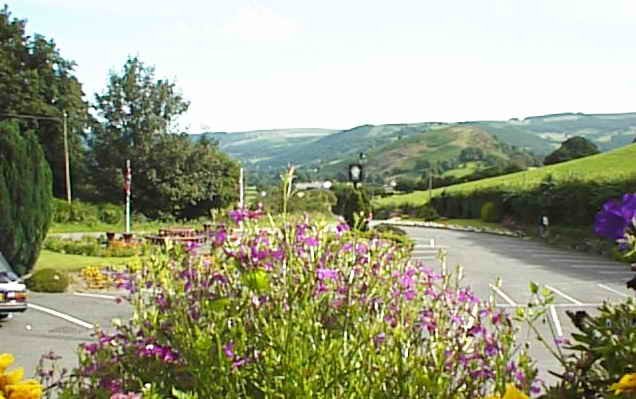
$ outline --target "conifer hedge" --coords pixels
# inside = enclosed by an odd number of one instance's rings
[[[34,131],[22,131],[16,123],[5,121],[0,123],[0,250],[17,274],[23,275],[32,269],[38,257],[41,245],[49,228],[52,211],[52,174]]]

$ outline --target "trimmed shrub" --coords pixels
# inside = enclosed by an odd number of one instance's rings
[[[80,223],[90,225],[94,225],[100,222],[113,225],[121,223],[123,219],[123,207],[112,204],[91,204],[79,201],[74,201],[70,204],[63,200],[59,199],[53,199],[53,221],[56,223]]]
[[[50,268],[47,268],[36,271],[28,280],[24,281],[29,289],[36,292],[57,293],[61,293],[65,291],[69,284],[69,276],[64,272]]]
[[[489,201],[483,204],[480,211],[480,217],[482,221],[487,222],[499,222],[501,217],[498,207],[495,203]]]
[[[34,131],[21,131],[16,123],[0,122],[0,250],[17,274],[22,275],[31,270],[37,260],[42,242],[48,230],[51,218],[52,182],[51,171]]]
[[[334,189],[337,198],[337,202],[332,210],[335,214],[343,216],[349,226],[364,230],[367,228],[366,223],[361,222],[360,218],[365,218],[371,211],[371,206],[369,198],[364,188],[355,189],[351,186],[345,185],[339,185]]]

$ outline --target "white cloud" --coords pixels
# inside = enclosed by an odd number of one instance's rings
[[[224,30],[229,34],[236,35],[244,40],[257,41],[268,41],[283,40],[289,37],[300,29],[297,22],[290,18],[276,13],[271,9],[266,7],[253,5],[241,8],[233,18],[224,26]]]

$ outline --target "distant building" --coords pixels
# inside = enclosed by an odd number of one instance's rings
[[[295,188],[298,190],[305,190],[320,189],[324,188],[324,186],[325,182],[319,181],[313,181],[315,182],[295,183]]]

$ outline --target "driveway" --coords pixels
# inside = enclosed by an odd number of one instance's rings
[[[493,295],[498,307],[512,309],[526,304],[530,298],[529,282],[534,282],[551,290],[555,296],[555,305],[548,310],[549,320],[557,335],[568,337],[575,329],[565,312],[569,310],[584,310],[592,314],[603,301],[616,302],[633,295],[633,291],[628,290],[624,284],[634,275],[626,264],[589,254],[553,248],[540,241],[478,233],[414,227],[402,227],[416,242],[413,257],[431,265],[438,265],[437,256],[440,248],[448,251],[447,263],[450,268],[461,264],[465,275],[464,284],[470,286],[482,299]],[[559,364],[524,326],[520,326],[519,344],[529,343],[532,356],[539,362],[541,375],[544,379],[551,380],[546,370],[559,370]],[[539,329],[546,338],[551,338],[549,325],[540,325]],[[498,277],[502,283],[499,289],[492,288]]]

